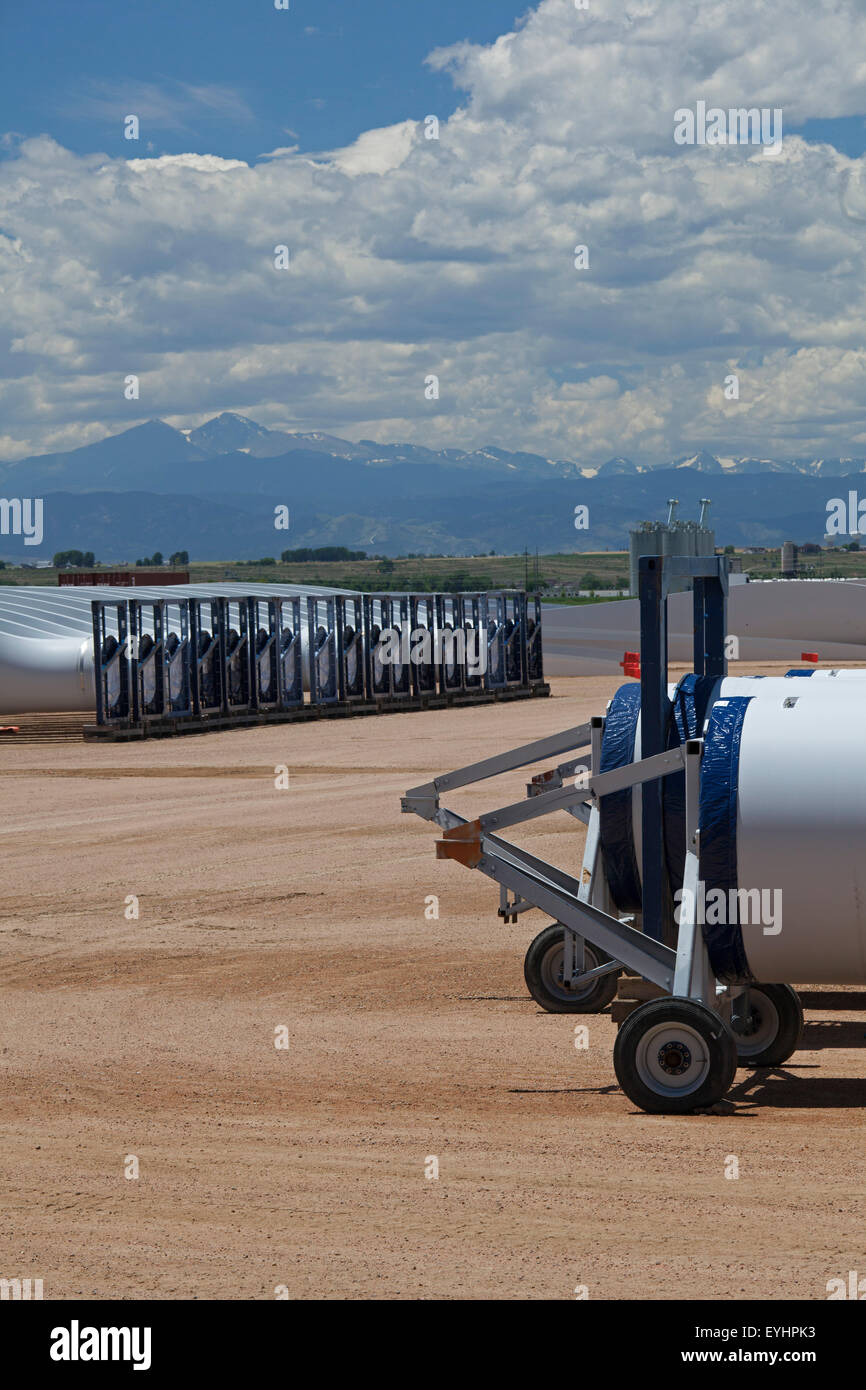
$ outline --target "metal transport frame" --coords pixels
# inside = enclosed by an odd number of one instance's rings
[[[540,947],[558,961],[558,990],[550,991],[542,982],[534,996],[543,1007],[562,1012],[595,1012],[611,1000],[610,981],[627,966],[662,992],[635,1010],[621,1027],[613,1054],[617,1077],[632,1101],[649,1111],[679,1113],[715,1104],[731,1086],[742,1046],[744,1064],[756,1065],[773,1046],[772,1037],[763,1053],[744,1045],[765,998],[760,986],[722,985],[714,976],[695,908],[699,899],[699,796],[703,740],[695,737],[672,749],[664,748],[668,715],[667,597],[685,579],[693,580],[694,664],[697,675],[726,675],[725,641],[728,564],[724,557],[659,556],[640,559],[641,667],[641,758],[603,773],[600,769],[605,722],[603,717],[443,775],[405,793],[401,809],[437,824],[444,833],[436,854],[482,872],[500,885],[500,917],[514,922],[523,911],[538,907],[554,920],[527,951],[526,978]],[[642,910],[631,915],[617,913],[605,880],[600,843],[600,800],[607,795],[640,786],[642,802]],[[580,876],[571,875],[502,838],[502,832],[556,811],[566,811],[588,826]],[[532,777],[523,799],[468,820],[441,805],[442,795],[550,758],[560,759],[552,769]],[[678,924],[673,922],[664,857],[662,806],[663,778],[685,771],[685,875]],[[780,1014],[778,1035],[800,1008],[790,986],[766,986],[767,990],[787,990],[790,996],[772,996]]]
[[[92,600],[97,723],[85,728],[85,737],[124,740],[288,720],[378,713],[549,695],[542,671],[540,602],[535,600],[535,619],[526,619],[531,605],[521,590],[473,594],[405,594],[311,595],[279,598],[241,597]],[[480,672],[460,658],[471,640],[486,659]],[[391,628],[401,636],[400,657],[387,659],[384,633]],[[416,654],[406,660],[414,636],[418,638]],[[447,625],[449,641],[440,640]]]
[[[129,611],[127,602],[93,604],[94,666],[97,722],[101,724],[115,720],[129,720],[131,711],[130,669],[127,654],[129,630]],[[113,614],[113,624],[117,633],[109,632],[108,615]]]

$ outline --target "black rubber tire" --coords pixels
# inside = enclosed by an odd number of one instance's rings
[[[736,1044],[731,1029],[719,1015],[701,1003],[688,999],[665,996],[644,1003],[632,1012],[619,1029],[613,1052],[614,1067],[619,1085],[633,1103],[648,1113],[681,1114],[708,1108],[720,1101],[732,1084],[737,1068]],[[696,1069],[691,1079],[688,1073],[693,1065]]]
[[[579,992],[567,991],[556,983],[562,979],[562,960],[565,930],[561,924],[553,923],[542,931],[530,944],[524,960],[524,978],[531,997],[546,1011],[552,1013],[596,1013],[606,1008],[616,994],[618,971],[601,977]],[[586,970],[593,969],[609,960],[610,956],[586,941],[585,946]]]
[[[753,1035],[759,1031],[763,1021],[761,1016],[762,1000],[769,1001],[775,1016],[771,1024],[773,1032],[766,1045],[756,1050],[748,1045],[748,1037],[734,1026],[733,1030],[738,1050],[739,1065],[745,1067],[765,1067],[778,1066],[787,1061],[800,1045],[804,1022],[802,1005],[797,992],[788,984],[760,984],[749,986],[750,1016],[753,1022]],[[765,1007],[764,1018],[768,1015]]]

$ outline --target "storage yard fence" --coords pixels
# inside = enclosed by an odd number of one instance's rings
[[[86,729],[87,737],[139,737],[277,720],[355,713],[373,713],[549,694],[543,675],[540,601],[518,590],[485,593],[327,596],[93,599],[92,608],[97,724]]]

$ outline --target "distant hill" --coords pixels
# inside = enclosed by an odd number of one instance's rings
[[[597,467],[494,447],[470,451],[428,449],[419,445],[345,441],[331,434],[272,431],[245,417],[225,412],[192,431],[179,431],[156,419],[79,449],[0,464],[0,496],[44,498],[45,536],[42,547],[25,547],[21,538],[0,535],[0,557],[41,559],[61,548],[93,549],[102,560],[134,559],[153,550],[187,549],[196,559],[251,559],[301,545],[339,544],[381,553],[476,553],[540,548],[544,551],[625,548],[630,527],[644,519],[664,519],[669,497],[678,497],[681,517],[698,517],[700,497],[712,496],[710,519],[720,543],[774,545],[785,539],[822,540],[829,497],[846,495],[866,468],[864,459],[791,459],[719,458],[702,450],[655,468],[618,456]],[[291,531],[274,531],[274,507],[290,507]],[[574,507],[590,506],[590,529],[574,530]]]

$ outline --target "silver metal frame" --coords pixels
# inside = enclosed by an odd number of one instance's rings
[[[699,789],[703,740],[689,740],[685,745],[601,774],[599,767],[605,720],[596,716],[590,722],[439,776],[430,782],[409,790],[402,800],[402,810],[438,824],[445,836],[437,844],[437,858],[452,858],[487,875],[501,886],[499,915],[507,921],[535,906],[548,914],[564,928],[563,982],[576,991],[625,965],[675,997],[691,998],[724,1013],[740,990],[719,986],[712,972],[702,932],[696,918],[699,872]],[[599,802],[604,795],[639,786],[685,769],[686,854],[684,888],[675,950],[644,934],[630,917],[616,915],[605,880],[600,849]],[[565,811],[588,825],[580,878],[572,876],[500,837],[498,832],[556,811]],[[573,756],[531,779],[525,800],[505,805],[469,821],[441,805],[440,795],[555,756],[588,748],[590,755]],[[587,972],[584,967],[585,940],[609,954],[611,960]],[[582,771],[581,785],[568,781]]]

